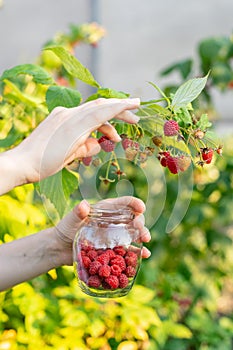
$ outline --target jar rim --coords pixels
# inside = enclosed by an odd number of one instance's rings
[[[89,218],[98,219],[107,219],[111,218],[115,220],[130,220],[134,219],[135,215],[131,209],[127,207],[119,208],[118,209],[112,208],[100,207],[93,205],[90,206]]]

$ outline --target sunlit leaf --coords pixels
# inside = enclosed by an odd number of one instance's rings
[[[99,88],[96,93],[88,97],[87,101],[96,100],[94,99],[101,98],[126,98],[130,95],[123,92],[108,88]]]
[[[49,200],[53,204],[59,215],[61,218],[64,213],[67,207],[67,202],[70,196],[78,187],[78,181],[77,176],[72,173],[64,168],[64,169],[57,173],[47,178],[42,180],[38,185],[37,183],[37,189],[41,195]]]
[[[56,54],[61,60],[62,63],[64,67],[67,71],[68,73],[89,85],[96,87],[100,87],[100,86],[91,73],[81,62],[68,51],[64,48],[61,46],[50,46],[45,48],[45,50],[50,50]]]
[[[24,65],[19,65],[12,68],[8,70],[5,70],[0,78],[0,80],[11,79],[15,79],[16,76],[21,75],[31,75],[36,83],[44,84],[49,85],[49,84],[53,84],[54,82],[53,78],[41,67],[37,65],[33,64],[22,64]]]
[[[174,110],[177,110],[183,107],[185,107],[199,96],[199,95],[204,88],[206,84],[208,77],[208,75],[204,76],[206,77],[201,78],[197,78],[191,79],[186,82],[179,87],[175,93],[172,99],[172,106]]]
[[[81,100],[81,95],[79,91],[69,88],[61,86],[53,85],[48,88],[46,95],[46,102],[49,112],[51,112],[55,107],[59,106],[68,107],[66,108],[74,107],[78,106],[80,104]]]

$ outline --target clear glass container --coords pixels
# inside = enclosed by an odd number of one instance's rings
[[[87,223],[78,231],[74,240],[73,249],[73,255],[74,267],[80,288],[85,293],[92,296],[109,298],[125,296],[131,290],[138,272],[141,262],[141,253],[142,245],[139,238],[139,231],[133,225],[134,214],[129,208],[115,210],[104,208],[99,208],[92,206]]]

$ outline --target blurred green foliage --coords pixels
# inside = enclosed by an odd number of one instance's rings
[[[193,179],[194,185],[190,204],[181,223],[168,234],[166,233],[167,223],[174,207],[179,185],[176,177],[166,172],[166,196],[162,212],[158,214],[156,210],[160,206],[158,190],[151,188],[156,208],[152,208],[158,217],[151,228],[152,240],[147,245],[152,251],[151,258],[143,262],[136,284],[128,296],[119,299],[109,300],[88,297],[80,291],[74,276],[73,267],[63,267],[15,287],[0,294],[0,350],[30,349],[89,350],[232,350],[233,332],[233,286],[232,271],[233,267],[232,248],[233,230],[232,221],[233,203],[232,199],[233,187],[233,138],[224,139],[224,155],[206,169],[193,169]],[[2,83],[0,113],[0,146],[2,151],[20,142],[48,113],[44,99],[37,99],[45,94],[43,85],[35,83],[31,77],[27,76],[12,83],[4,81],[4,100]],[[0,241],[7,242],[32,233],[51,225],[41,199],[31,184],[15,189],[0,198]],[[129,176],[134,185],[136,195],[143,199],[148,190],[148,185],[140,172],[136,177],[134,169],[129,169]],[[73,80],[66,71],[62,76],[62,68],[59,63],[53,65],[50,54],[49,65],[45,64],[44,57],[38,60],[43,68],[50,72],[55,70],[55,77]],[[213,63],[208,61],[209,66],[205,66],[205,71],[209,71]],[[190,62],[186,62],[184,71],[189,71]],[[63,39],[70,36],[58,36]],[[182,78],[188,78],[185,72]]]

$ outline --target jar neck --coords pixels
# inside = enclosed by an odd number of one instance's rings
[[[127,224],[134,219],[135,215],[134,214],[129,208],[113,209],[91,206],[91,209],[89,215],[88,214],[90,221],[91,221],[99,223],[99,222],[106,223],[123,224]]]

